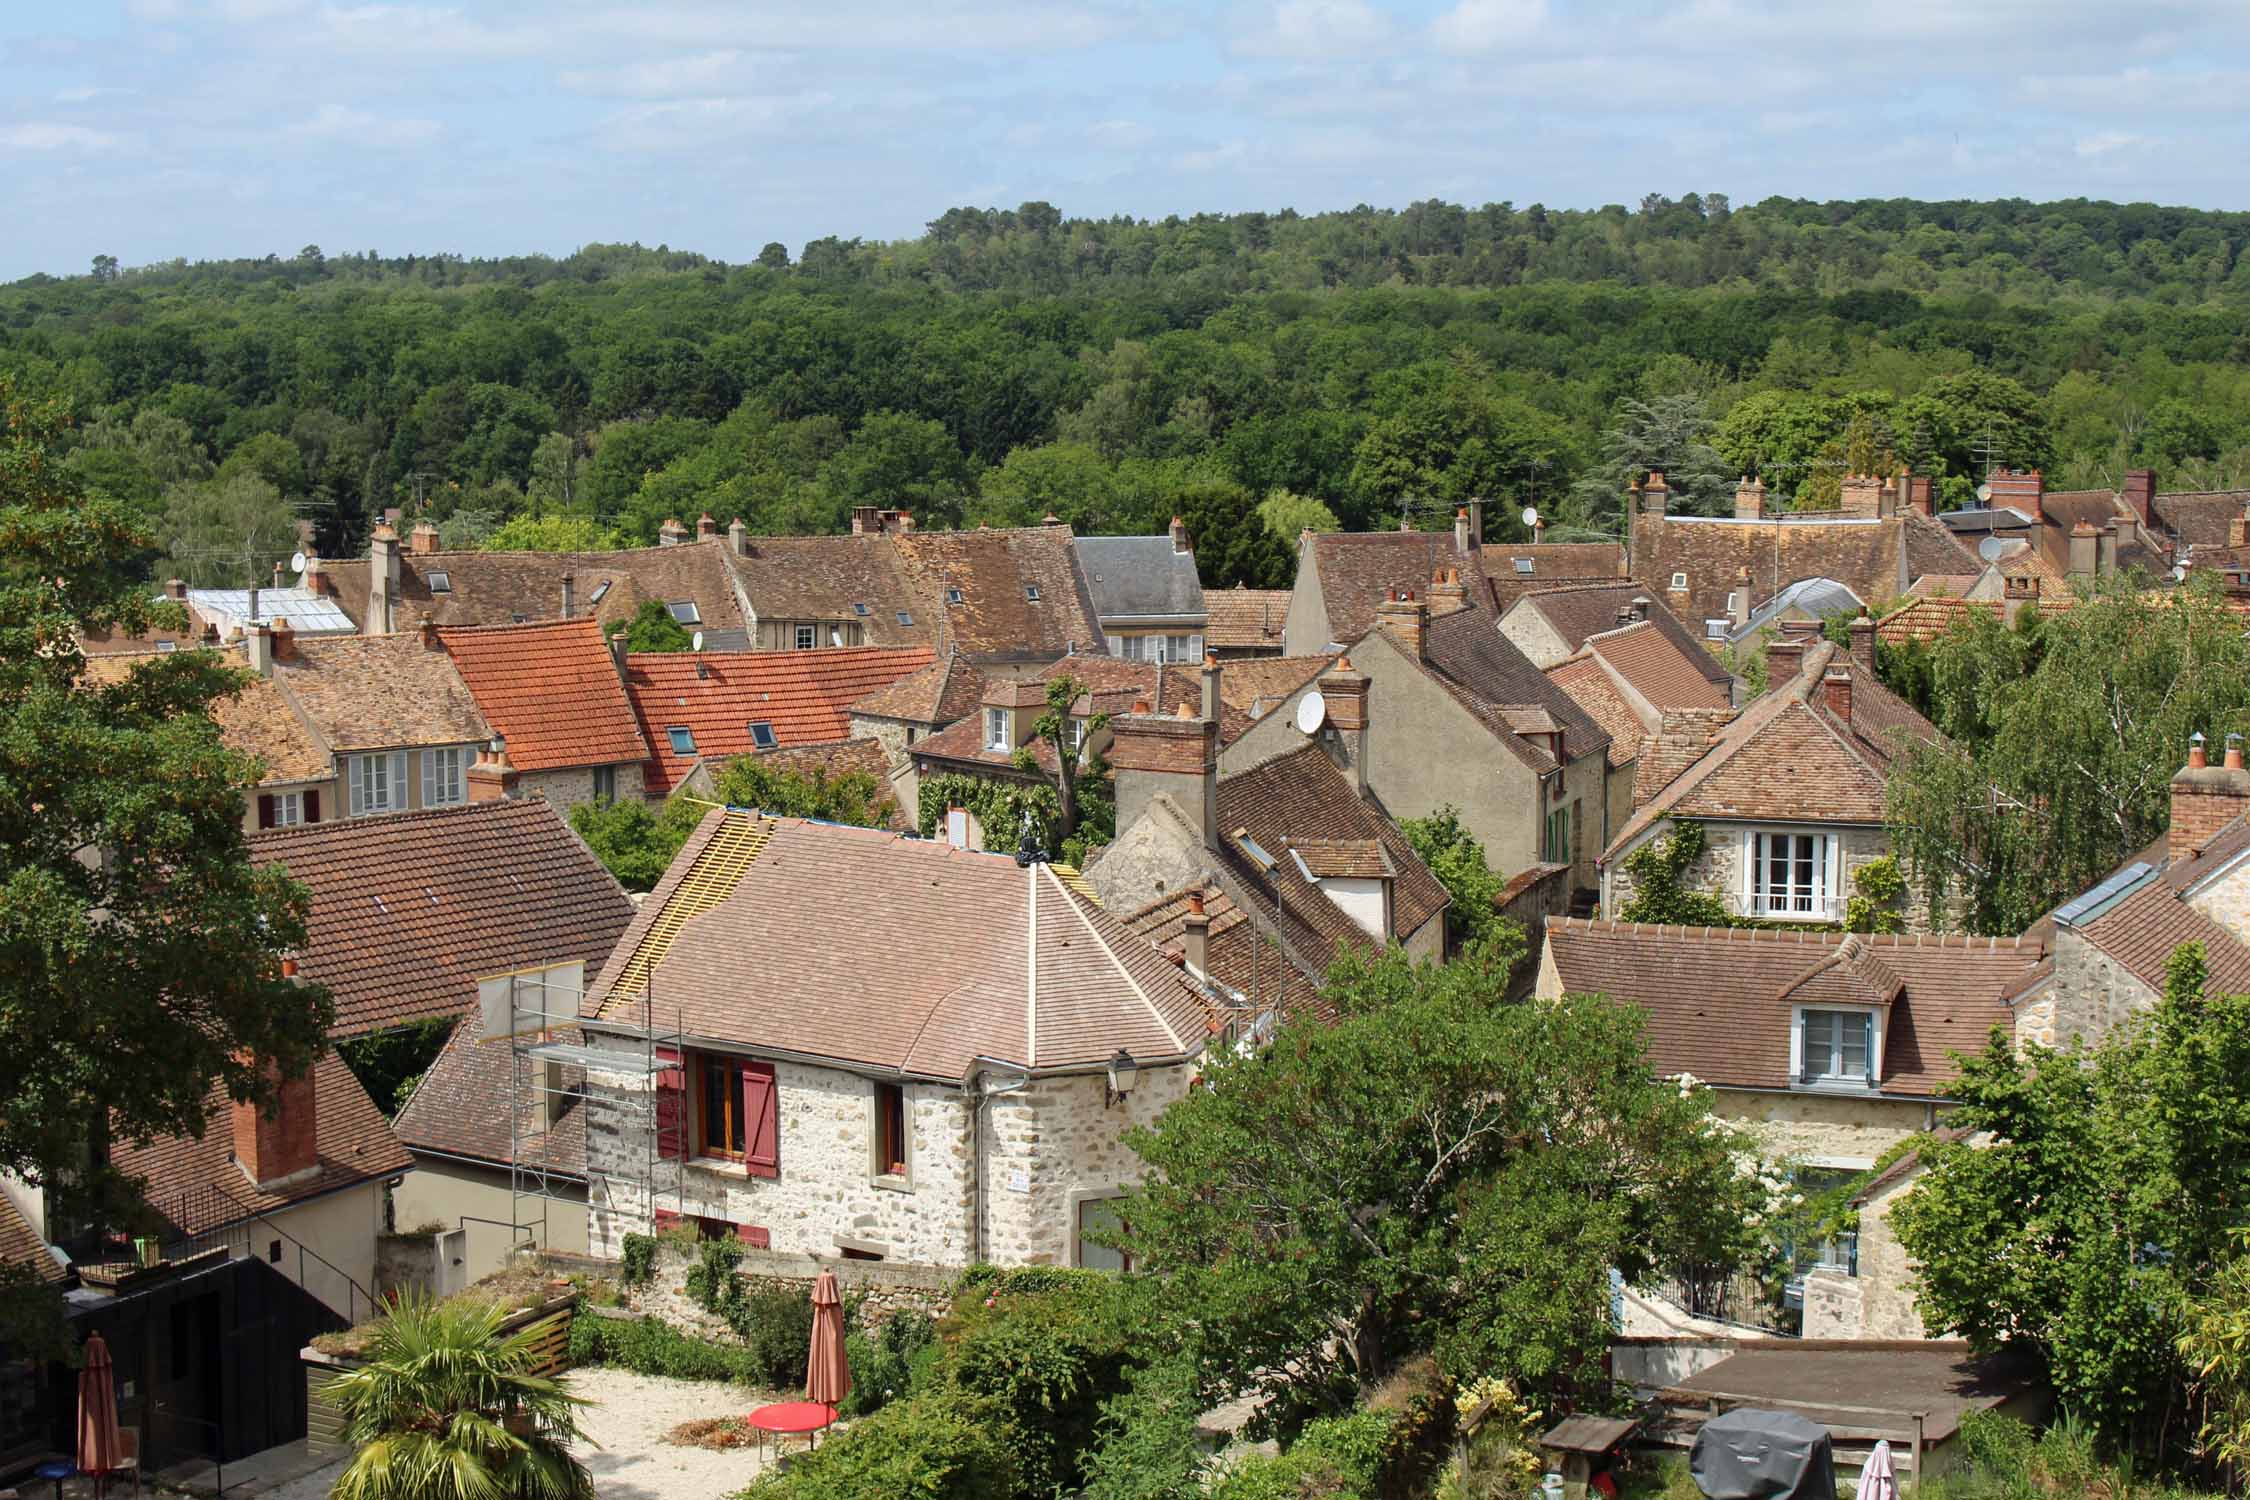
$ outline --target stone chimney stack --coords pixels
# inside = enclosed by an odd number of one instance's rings
[[[2152,469],[2140,468],[2126,471],[2120,493],[2122,499],[2144,528],[2153,528],[2154,475]]]
[[[290,621],[286,617],[275,619],[271,626],[272,660],[279,661],[291,660],[295,655],[294,630]]]
[[[188,588],[184,580],[176,577],[167,579],[163,587],[166,597],[172,601],[185,603],[188,593]]]
[[[2101,527],[2097,537],[2097,572],[2103,576],[2113,575],[2117,569],[2118,529],[2112,522]]]
[[[395,604],[400,578],[399,538],[389,522],[381,522],[375,528],[371,537],[370,591],[363,632],[370,635],[390,634],[395,628]]]
[[[2245,770],[2241,734],[2227,735],[2224,764],[2215,768],[2209,764],[2202,734],[2193,735],[2186,765],[2170,782],[2171,807],[2167,843],[2173,859],[2191,858],[2207,846],[2215,835],[2250,810],[2250,770]]]
[[[1427,592],[1431,618],[1440,618],[1467,608],[1467,589],[1461,580],[1458,568],[1440,569]]]
[[[2073,525],[2068,541],[2067,576],[2073,580],[2089,580],[2098,574],[2099,568],[2099,530],[2088,521],[2082,520]]]
[[[1885,486],[1881,479],[1872,475],[1852,474],[1844,477],[1841,482],[1839,509],[1842,515],[1849,518],[1878,518],[1882,512],[1882,499]]]
[[[1745,475],[1740,477],[1735,495],[1734,515],[1737,520],[1761,520],[1766,518],[1766,491],[1761,478]]]
[[[1217,805],[1218,721],[1191,714],[1181,717],[1148,710],[1143,702],[1135,702],[1133,712],[1110,720],[1112,740],[1106,757],[1112,769],[1117,827],[1121,833],[1139,821],[1156,797],[1168,794],[1187,817],[1198,824],[1206,848],[1219,848]]]
[[[903,509],[896,512],[896,524],[899,534],[911,534],[915,528],[915,523],[913,513]]]
[[[675,517],[665,519],[659,530],[659,546],[670,547],[680,545],[687,536],[687,528]]]
[[[609,644],[614,666],[621,685],[628,680],[628,635],[623,631],[619,631],[609,636]]]
[[[1351,772],[1356,788],[1364,793],[1368,786],[1368,752],[1370,679],[1355,669],[1347,656],[1339,658],[1316,684],[1326,706],[1326,727],[1334,731],[1337,749]]]
[[[1188,534],[1182,517],[1175,515],[1170,518],[1169,533],[1172,549],[1175,554],[1188,553],[1192,551]]]
[[[271,631],[265,623],[253,621],[245,629],[246,658],[249,669],[261,677],[271,677],[273,670],[273,643]]]
[[[231,1103],[232,1158],[250,1184],[265,1192],[307,1178],[319,1170],[315,1080],[311,1069],[293,1078],[284,1078],[270,1062],[262,1070],[275,1089],[274,1103],[263,1109],[251,1103]]]
[[[1408,655],[1418,660],[1427,660],[1427,630],[1429,619],[1429,608],[1426,600],[1416,598],[1408,590],[1397,590],[1377,607],[1377,625]]]
[[[707,511],[700,515],[696,524],[696,533],[698,541],[716,539],[719,533],[719,527],[714,517]]]
[[[1201,670],[1201,696],[1200,705],[1202,718],[1216,725],[1222,717],[1221,665],[1215,654],[1207,652]]]
[[[1469,510],[1466,506],[1457,508],[1454,529],[1456,552],[1464,556],[1468,555],[1473,544],[1471,523]]]
[[[1751,571],[1746,566],[1737,569],[1734,587],[1729,596],[1730,602],[1729,618],[1732,632],[1740,632],[1746,629],[1752,610],[1752,597],[1753,583]]]
[[[1668,512],[1669,492],[1662,471],[1651,471],[1642,493],[1642,508],[1646,513],[1662,515]]]
[[[561,589],[560,618],[566,620],[573,618],[575,609],[575,582],[573,573],[565,572],[560,579]]]
[[[439,550],[439,530],[434,524],[425,519],[417,522],[410,532],[409,543],[411,552],[417,556],[433,554]]]
[[[1183,922],[1183,955],[1187,966],[1200,978],[1208,975],[1208,943],[1210,920],[1206,913],[1203,893],[1199,890],[1190,893],[1188,911]]]
[[[745,524],[738,515],[730,523],[727,532],[731,550],[738,558],[749,555],[748,532]]]

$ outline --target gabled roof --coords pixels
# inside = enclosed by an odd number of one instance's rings
[[[1516,756],[1538,771],[1553,768],[1554,760],[1545,748],[1521,737],[1512,710],[1542,709],[1563,732],[1565,756],[1571,760],[1606,748],[1607,732],[1535,666],[1514,643],[1499,633],[1489,611],[1473,606],[1430,621],[1426,634],[1427,659],[1419,664]]]
[[[318,1170],[265,1192],[251,1182],[233,1158],[231,1104],[223,1087],[214,1086],[209,1095],[203,1134],[164,1136],[143,1144],[122,1142],[113,1147],[112,1163],[126,1175],[145,1180],[144,1201],[181,1234],[197,1235],[355,1185],[400,1174],[414,1164],[383,1116],[338,1054],[325,1052],[314,1066],[314,1130]]]
[[[751,724],[770,724],[777,747],[824,743],[850,738],[850,707],[871,692],[932,664],[932,653],[925,647],[861,647],[737,653],[635,653],[629,656],[626,691],[652,756],[644,770],[644,785],[651,794],[667,793],[700,759],[738,755],[759,748]],[[686,728],[692,736],[693,749],[675,749],[669,729]]]
[[[599,552],[516,552],[442,551],[417,554],[400,545],[400,580],[394,592],[394,629],[406,633],[426,621],[442,625],[492,625],[561,618],[563,576],[573,578],[574,611],[593,614],[607,632],[623,628],[644,601],[693,602],[701,619],[689,629],[742,630],[746,625],[728,563],[728,543],[707,539],[675,545]],[[319,568],[334,589],[336,602],[365,630],[372,559],[321,560]]]
[[[1725,596],[1738,587],[1738,574],[1747,567],[1754,594],[1770,596],[1795,580],[1821,576],[1844,583],[1864,599],[1887,600],[1923,574],[1974,574],[1982,564],[1944,525],[1929,517],[1910,512],[1881,518],[1801,517],[1754,520],[1637,514],[1633,520],[1633,576],[1653,597],[1668,604],[1684,620],[1726,619]],[[1670,589],[1674,574],[1685,575],[1685,590]]]
[[[1095,614],[1104,622],[1147,621],[1203,621],[1207,614],[1194,552],[1175,549],[1170,533],[1150,536],[1080,537],[1072,542]]]
[[[523,772],[643,761],[650,755],[598,623],[590,618],[520,625],[441,629],[440,638],[494,731],[505,737],[507,761]]]
[[[307,944],[300,958],[300,974],[330,989],[337,1008],[332,1035],[349,1036],[421,1018],[457,1016],[475,997],[478,979],[581,959],[590,970],[606,957],[633,915],[632,902],[548,802],[493,800],[448,808],[263,831],[249,838],[250,856],[261,864],[278,862],[311,891]]]
[[[1620,542],[1593,543],[1542,543],[1486,544],[1480,548],[1480,559],[1494,611],[1502,615],[1524,594],[1563,582],[1615,580],[1625,577],[1625,549]]]
[[[581,1097],[557,1100],[561,1113],[549,1124],[550,1096],[538,1089],[519,1088],[512,1074],[512,1051],[506,1039],[486,1039],[481,1009],[470,1006],[392,1124],[399,1141],[409,1149],[504,1166],[516,1161],[575,1176],[584,1174],[584,1109]],[[583,1082],[583,1069],[567,1067],[561,1085],[573,1089]],[[573,1044],[582,1038],[576,1027],[556,1029],[553,1040]],[[517,1130],[512,1142],[508,1112],[512,1104],[518,1111]]]
[[[260,786],[283,785],[327,780],[335,773],[331,754],[271,679],[252,677],[234,694],[212,704],[211,715],[227,748],[262,757],[266,767]],[[89,683],[112,684],[122,682],[133,669],[144,662],[172,659],[177,653],[135,652],[88,657],[85,678]],[[243,666],[240,648],[227,648],[224,653],[230,665]]]
[[[2160,994],[2166,985],[2166,962],[2181,945],[2203,943],[2213,989],[2230,993],[2250,992],[2250,944],[2188,902],[2188,892],[2250,851],[2250,818],[2239,818],[2216,833],[2191,857],[2174,857],[2168,834],[2091,890],[2058,908],[2032,930],[2045,931],[2060,927],[2074,932]]]
[[[950,532],[914,531],[893,535],[899,559],[910,583],[937,626],[939,650],[957,651],[973,660],[1049,661],[1072,652],[1100,651],[1104,639],[1071,548],[1072,536],[1066,525]],[[953,590],[962,595],[960,604],[949,603]]]
[[[1207,620],[1205,635],[1207,647],[1214,651],[1282,650],[1284,626],[1290,602],[1290,590],[1280,589],[1251,590],[1239,584],[1232,589],[1204,589],[1203,597]]]
[[[1701,646],[1682,640],[1654,617],[1588,637],[1584,646],[1659,711],[1676,709],[1722,709],[1732,706],[1731,678]]]
[[[2005,999],[2046,955],[2038,939],[1852,935],[1820,931],[1692,928],[1550,917],[1546,948],[1565,993],[1603,993],[1646,1011],[1652,1069],[1659,1077],[1685,1073],[1720,1087],[1783,1089],[1790,1086],[1792,1008],[1803,1004],[1887,1006],[1880,1093],[1915,1098],[1940,1097],[1956,1070],[1946,1053],[1981,1051],[1992,1028],[2012,1023]]]
[[[1670,645],[1674,655],[1701,679],[1724,690],[1732,683],[1728,673],[1700,643],[1699,632],[1690,632],[1662,601],[1633,581],[1542,588],[1522,595],[1517,607],[1538,613],[1563,640],[1568,651],[1574,653],[1594,639],[1628,627],[1632,614],[1641,613],[1645,627]],[[1651,641],[1643,651],[1656,649]]]
[[[1206,945],[1206,974],[1211,981],[1237,994],[1260,1010],[1275,1009],[1288,1018],[1325,1015],[1328,1009],[1319,998],[1316,977],[1307,975],[1292,959],[1263,935],[1222,884],[1213,882],[1169,893],[1120,918],[1122,927],[1147,941],[1173,962],[1185,961],[1184,934],[1190,895],[1201,894],[1209,924]]]
[[[2099,528],[2111,525],[2117,526],[2117,568],[2122,569],[2138,568],[2153,574],[2162,572],[2168,564],[2158,541],[2143,531],[2129,506],[2111,489],[2046,492],[2039,497],[2042,521],[2027,533],[2037,551],[2059,576],[2068,569],[2070,535],[2080,522]]]
[[[1603,664],[1592,652],[1582,652],[1547,669],[1546,675],[1611,736],[1606,761],[1614,769],[1634,762],[1640,755],[1643,738],[1651,729],[1627,701]]]
[[[1793,611],[1812,619],[1824,619],[1837,614],[1856,614],[1867,602],[1847,584],[1828,578],[1814,577],[1795,580],[1749,613],[1743,627],[1729,629],[1728,640],[1733,643],[1754,639],[1759,633]]]
[[[1160,713],[1201,713],[1201,669],[1192,666],[1143,663],[1110,656],[1073,655],[1051,664],[1019,693],[1035,707],[1044,683],[1063,677],[1074,677],[1089,690],[1073,702],[1073,714],[1083,717],[1098,713],[1123,714],[1145,699]],[[1004,770],[1013,768],[1013,752],[987,749],[982,714],[972,713],[946,728],[917,740],[909,751],[912,755]],[[1222,674],[1220,744],[1230,744],[1249,728],[1253,719],[1226,696],[1225,678],[1233,669],[1231,663]],[[1053,771],[1054,750],[1039,740],[1030,747],[1042,770]]]
[[[1144,1063],[1190,1058],[1204,1047],[1214,1022],[1210,1008],[1177,968],[1068,885],[1053,868],[873,831],[781,819],[713,901],[681,920],[652,967],[655,990],[689,1033],[750,1052],[800,1057],[867,1070],[944,1080],[963,1079],[980,1058],[1032,1070],[1092,1071],[1122,1048]],[[606,970],[589,1003],[604,1020],[632,1025],[640,1013],[636,994],[612,987],[633,961],[628,957]],[[637,935],[663,926],[668,903],[693,896],[692,880],[668,876],[643,905]],[[880,915],[894,941],[871,942],[863,925],[836,921],[836,891]],[[684,848],[675,868],[700,862],[708,842]],[[714,810],[704,827],[748,815]],[[619,954],[640,946],[630,934]]]
[[[1357,640],[1375,625],[1377,606],[1396,591],[1405,590],[1419,598],[1429,587],[1440,569],[1458,568],[1470,601],[1483,599],[1485,590],[1481,561],[1473,548],[1465,555],[1456,549],[1453,532],[1307,533],[1303,556],[1317,574],[1328,621],[1328,643],[1346,644]]]
[[[916,598],[891,538],[876,532],[849,535],[748,537],[739,555],[728,546],[724,556],[753,612],[760,620],[858,622],[867,645],[931,645],[938,621],[927,600]]]
[[[330,749],[338,753],[463,744],[490,739],[491,727],[452,660],[434,635],[407,632],[385,636],[317,638],[295,641],[287,657],[276,657],[272,676]]]
[[[976,712],[986,685],[984,676],[957,654],[949,654],[925,667],[863,696],[851,705],[851,713],[935,727],[951,724]]]

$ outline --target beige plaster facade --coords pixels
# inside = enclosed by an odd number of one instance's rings
[[[518,1198],[513,1194],[508,1169],[415,1151],[416,1165],[393,1191],[393,1221],[403,1231],[431,1225],[466,1231],[465,1279],[472,1281],[506,1267],[511,1247],[526,1243],[565,1253],[584,1254],[587,1250],[587,1213],[582,1196],[575,1203],[545,1198]]]
[[[371,1180],[264,1215],[265,1222],[253,1220],[245,1228],[250,1252],[264,1258],[338,1314],[349,1319],[365,1318],[370,1310],[367,1295],[374,1289],[377,1237],[383,1230],[383,1181]],[[301,1257],[291,1237],[311,1252]]]

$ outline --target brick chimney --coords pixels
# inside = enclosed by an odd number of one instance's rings
[[[320,560],[316,554],[309,551],[305,553],[306,563],[302,578],[302,586],[316,596],[324,596],[332,592],[330,581],[322,570]]]
[[[1468,607],[1466,586],[1462,583],[1458,568],[1448,568],[1439,570],[1427,593],[1431,618],[1440,618]]]
[[[2245,770],[2241,735],[2229,733],[2223,766],[2213,767],[2208,762],[2203,735],[2193,735],[2187,764],[2170,782],[2170,818],[2167,839],[2168,852],[2173,859],[2191,858],[2207,846],[2215,835],[2250,810],[2250,770]]]
[[[434,524],[426,520],[416,522],[409,535],[409,549],[416,556],[436,553],[439,549],[439,530]]]
[[[698,541],[716,539],[719,533],[719,527],[714,517],[707,511],[700,515],[696,524],[696,533]]]
[[[1467,556],[1472,548],[1472,530],[1469,510],[1466,506],[1457,508],[1454,527],[1454,539],[1457,553]]]
[[[852,508],[851,531],[853,535],[880,535],[883,531],[880,506],[864,505]]]
[[[566,571],[560,578],[561,591],[560,618],[564,620],[572,619],[575,611],[575,582],[573,574]]]
[[[1746,629],[1752,612],[1752,597],[1753,587],[1752,574],[1746,566],[1737,570],[1734,588],[1730,595],[1730,626],[1735,633]]]
[[[2044,523],[2043,496],[2043,478],[2039,470],[2017,471],[2001,468],[1993,471],[1984,482],[1989,488],[1988,504],[1992,509],[2013,508],[2031,517],[2034,523]]]
[[[1853,676],[1848,666],[1831,664],[1822,678],[1821,687],[1824,704],[1831,714],[1848,725],[1851,721]]]
[[[1876,518],[1882,514],[1882,499],[1885,487],[1882,479],[1874,475],[1852,474],[1843,477],[1840,489],[1839,511],[1843,516],[1851,518]]]
[[[1214,723],[1220,720],[1223,712],[1222,667],[1216,655],[1207,651],[1200,672],[1200,705],[1202,717]]]
[[[1802,672],[1805,641],[1800,637],[1785,634],[1772,640],[1767,647],[1768,691],[1776,690],[1795,680]]]
[[[1192,551],[1188,534],[1182,517],[1175,515],[1170,518],[1169,533],[1172,549],[1175,554],[1188,553]]]
[[[1409,590],[1395,590],[1392,595],[1377,606],[1376,623],[1408,655],[1418,660],[1427,660],[1427,645],[1426,641],[1429,612],[1427,601],[1414,597]]]
[[[1335,731],[1335,744],[1360,791],[1367,790],[1370,679],[1355,669],[1347,657],[1341,657],[1318,679],[1317,688],[1325,702],[1325,726]]]
[[[2132,511],[2144,528],[2153,528],[2154,473],[2151,469],[2142,468],[2125,471],[2120,492],[2121,499]]]
[[[1766,514],[1766,491],[1761,479],[1746,475],[1739,478],[1735,498],[1734,516],[1739,520],[1763,520]]]
[[[512,795],[516,787],[517,771],[507,759],[505,737],[496,733],[486,745],[480,747],[473,762],[465,774],[467,797],[470,802],[483,802],[506,799]]]
[[[1926,518],[1934,515],[1934,480],[1932,476],[1914,474],[1909,470],[1901,476],[1905,487],[1905,500],[1907,509]]]
[[[1199,976],[1208,975],[1208,941],[1210,920],[1206,913],[1203,893],[1199,890],[1189,893],[1188,911],[1183,921],[1182,947],[1186,965]]]
[[[730,523],[727,529],[728,540],[733,553],[738,556],[749,556],[748,532],[745,524],[738,515]]]
[[[272,656],[275,661],[285,661],[295,657],[294,630],[289,620],[284,617],[273,620],[271,631]]]
[[[1183,813],[1198,824],[1206,847],[1218,848],[1217,788],[1218,722],[1190,713],[1185,718],[1148,710],[1145,700],[1135,702],[1132,713],[1113,718],[1109,726],[1112,738],[1106,758],[1112,770],[1117,827],[1121,833],[1139,821],[1156,797],[1168,794]]]
[[[1643,509],[1648,513],[1661,515],[1667,513],[1669,496],[1664,474],[1660,471],[1652,471],[1642,491]]]
[[[2099,571],[2099,530],[2088,521],[2080,520],[2073,527],[2069,535],[2067,576],[2073,579],[2091,579]]]
[[[399,539],[394,528],[387,522],[378,523],[371,535],[371,558],[369,599],[362,633],[373,635],[391,633],[395,627],[395,604],[400,578]]]
[[[276,1091],[273,1103],[266,1110],[245,1102],[231,1103],[232,1151],[234,1162],[253,1186],[268,1191],[309,1176],[318,1171],[316,1089],[311,1069],[294,1078],[284,1078],[270,1062],[261,1069]]]
[[[1855,669],[1873,675],[1877,668],[1876,643],[1876,624],[1863,606],[1861,613],[1850,621],[1850,656]]]
[[[674,516],[665,520],[659,528],[659,545],[667,547],[680,545],[687,535],[687,528]]]

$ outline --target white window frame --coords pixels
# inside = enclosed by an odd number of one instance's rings
[[[794,649],[803,650],[815,649],[817,642],[817,630],[811,623],[795,625],[793,635]]]
[[[356,818],[406,810],[406,754],[402,751],[347,756],[346,772],[348,816]]]
[[[988,707],[985,712],[985,749],[989,751],[1008,752],[1012,750],[1010,730],[1010,711],[1004,708]]]
[[[1074,717],[1068,720],[1069,747],[1075,753],[1081,751],[1085,743],[1086,731],[1086,720]]]
[[[1685,591],[1688,586],[1687,575],[1683,572],[1673,572],[1669,586],[1671,591]]]
[[[272,792],[273,817],[271,826],[276,828],[299,826],[303,821],[303,796],[302,791]]]
[[[1881,1011],[1866,1007],[1821,1005],[1793,1007],[1790,1037],[1790,1081],[1795,1088],[1875,1092],[1882,1077],[1886,1019]],[[1849,1017],[1866,1023],[1866,1051],[1863,1074],[1824,1072],[1808,1076],[1807,1061],[1808,1015],[1836,1018]],[[1831,1061],[1843,1052],[1841,1033],[1829,1046]]]
[[[1707,618],[1704,622],[1706,640],[1724,640],[1731,634],[1732,626],[1730,619]]]
[[[467,753],[457,747],[440,749],[426,749],[420,752],[420,787],[422,807],[457,806],[468,801],[465,777]]]
[[[1740,908],[1743,915],[1765,920],[1832,923],[1840,917],[1839,877],[1840,839],[1823,829],[1760,828],[1743,833]],[[1794,846],[1794,840],[1809,840],[1813,884],[1801,888],[1793,878],[1778,898],[1765,883],[1773,840],[1793,840],[1786,857],[1793,868],[1804,858]]]

